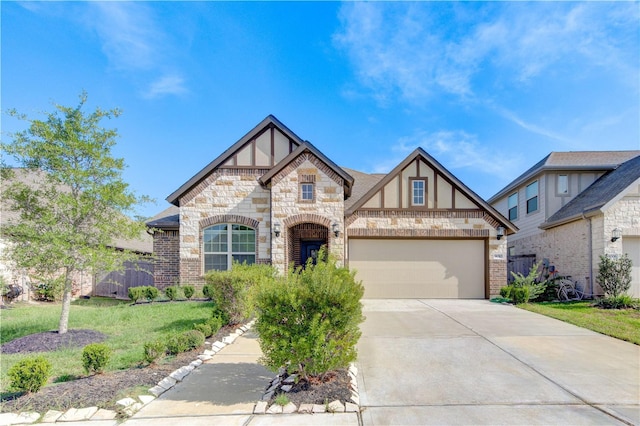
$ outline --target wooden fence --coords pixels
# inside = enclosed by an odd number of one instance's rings
[[[130,287],[147,286],[154,286],[153,271],[153,262],[141,260],[137,262],[127,262],[125,265],[125,270],[121,272],[113,272],[97,277],[93,292],[93,296],[110,297],[120,299],[128,299],[128,290]]]
[[[511,272],[524,274],[524,276],[528,275],[530,268],[535,264],[536,260],[536,254],[526,255],[508,256],[508,281],[510,284],[514,280],[513,276]]]

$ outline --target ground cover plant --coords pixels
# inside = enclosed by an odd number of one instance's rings
[[[51,376],[53,381],[60,377],[81,377],[85,375],[82,359],[83,347],[98,340],[102,336],[102,342],[108,345],[112,353],[105,372],[138,367],[141,363],[146,365],[142,336],[147,340],[163,339],[167,340],[172,336],[192,329],[194,323],[206,322],[211,316],[214,305],[212,302],[166,303],[141,304],[133,306],[128,303],[119,303],[109,306],[100,299],[80,300],[72,312],[69,322],[69,340],[58,349],[50,352],[34,352],[8,353],[6,344],[20,338],[38,333],[48,333],[56,329],[60,311],[59,305],[45,304],[15,304],[12,309],[0,309],[2,355],[0,359],[0,391],[4,393],[9,390],[9,380],[6,372],[21,359],[36,355],[43,355],[53,366]],[[73,333],[78,330],[87,330],[83,333]],[[84,335],[90,335],[87,342]]]
[[[518,305],[520,308],[558,319],[591,330],[613,337],[640,345],[640,310],[634,309],[613,310],[609,309],[602,309],[594,305],[592,301],[579,301],[581,302],[545,303],[531,303]]]

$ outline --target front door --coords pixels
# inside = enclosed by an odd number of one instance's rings
[[[301,253],[300,264],[304,266],[309,258],[311,258],[313,264],[317,264],[317,259],[320,249],[323,244],[323,241],[301,241]]]

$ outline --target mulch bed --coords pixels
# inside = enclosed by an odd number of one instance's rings
[[[60,334],[56,331],[51,331],[34,334],[15,339],[0,346],[0,352],[4,354],[10,354],[54,351],[61,348],[68,348],[83,347],[91,343],[97,343],[105,340],[108,336],[97,331],[79,329],[81,330],[69,330],[64,334]]]
[[[347,370],[343,369],[339,369],[328,373],[322,378],[318,376],[310,376],[308,380],[300,379],[293,387],[290,391],[285,393],[289,400],[297,406],[304,403],[309,404],[318,404],[323,405],[338,400],[344,403],[350,401],[351,396],[350,385],[351,381]],[[269,405],[274,404],[277,393],[269,400]]]

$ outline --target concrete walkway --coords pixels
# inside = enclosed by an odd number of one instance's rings
[[[494,304],[487,301],[455,300],[364,300],[366,320],[362,327],[363,335],[358,346],[358,382],[363,425],[423,424],[568,424],[603,425],[640,424],[640,350],[638,346],[507,305]]]

